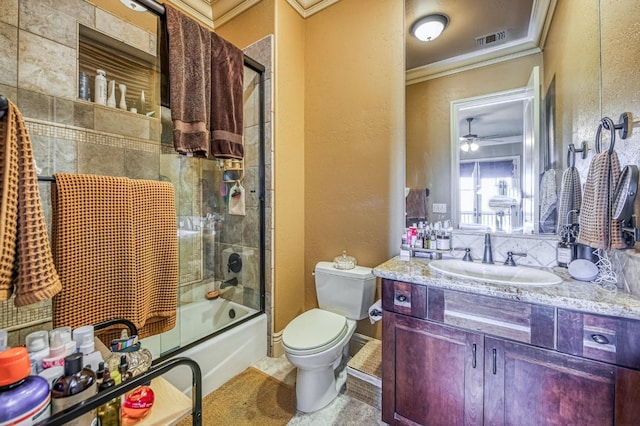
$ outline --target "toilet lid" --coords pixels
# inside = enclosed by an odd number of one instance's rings
[[[305,350],[317,348],[325,345],[342,336],[347,328],[347,321],[344,316],[331,312],[318,309],[313,309],[303,313],[288,324],[283,331],[283,344],[290,348],[300,350]]]

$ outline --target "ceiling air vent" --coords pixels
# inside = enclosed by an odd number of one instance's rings
[[[501,30],[490,34],[478,37],[475,40],[477,48],[483,48],[496,43],[506,41],[507,37],[507,30]]]

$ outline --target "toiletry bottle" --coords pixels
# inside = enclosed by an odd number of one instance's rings
[[[107,86],[106,73],[104,70],[98,69],[96,71],[96,75],[94,85],[94,101],[96,104],[105,105],[106,107],[107,101]]]
[[[129,370],[129,365],[126,354],[122,354],[120,359],[120,363],[118,367],[118,369],[120,373],[121,378],[121,382],[125,382],[130,379],[132,378],[132,374]]]
[[[50,340],[53,333],[58,333],[65,347],[65,356],[75,353],[79,350],[78,349],[75,341],[72,340],[72,331],[71,327],[67,326],[63,326],[52,330],[49,332]]]
[[[76,328],[73,332],[73,338],[76,342],[79,352],[84,356],[82,365],[90,365],[90,368],[95,372],[98,368],[99,362],[104,361],[100,352],[95,350],[94,331],[93,326],[83,326]]]
[[[31,364],[27,350],[23,347],[13,347],[0,352],[0,425],[30,425],[35,424],[50,417],[51,411],[50,402],[49,385],[45,378],[31,375]]]
[[[135,424],[148,415],[154,403],[155,397],[153,390],[150,386],[143,385],[135,389],[126,395],[121,407],[122,417],[122,426],[129,426]]]
[[[8,348],[7,342],[8,340],[7,331],[3,329],[0,329],[0,353]]]
[[[121,416],[120,411],[120,397],[116,397],[99,407],[97,411],[100,426],[120,426],[120,420]],[[100,362],[102,370],[100,372],[102,379],[98,386],[98,392],[105,391],[117,385],[111,377],[109,368]]]
[[[88,101],[89,99],[89,78],[87,74],[85,72],[81,71],[79,74],[78,91],[78,95],[79,99]]]
[[[50,346],[49,355],[42,360],[43,369],[50,368],[56,366],[64,366],[64,357],[67,356],[65,345],[62,338],[61,332],[58,330],[52,330],[49,334],[50,342]]]
[[[52,413],[55,414],[83,401],[95,395],[97,390],[96,385],[96,375],[92,370],[82,367],[83,357],[81,353],[76,353],[65,357],[64,363],[64,375],[55,380],[51,388],[52,406]],[[97,425],[96,409],[80,416],[67,424],[74,426],[92,426]]]
[[[557,249],[557,262],[558,266],[563,267],[567,267],[573,260],[573,245],[567,241],[566,237],[563,236],[558,244]]]
[[[146,106],[145,95],[144,90],[141,90],[141,93],[139,102],[138,106],[138,110],[137,112],[144,115],[146,114]]]
[[[31,361],[34,368],[32,372],[33,375],[40,373],[43,369],[43,365],[42,363],[43,359],[49,356],[49,350],[48,335],[47,331],[38,331],[30,333],[26,337],[26,347]]]

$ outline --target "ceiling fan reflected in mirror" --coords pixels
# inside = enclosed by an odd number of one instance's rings
[[[468,132],[466,135],[459,137],[460,143],[460,149],[465,152],[473,152],[478,150],[479,146],[478,141],[489,141],[494,139],[487,139],[489,138],[480,137],[476,134],[471,133],[471,123],[474,119],[473,117],[469,117],[465,119],[468,123]],[[501,142],[500,140],[495,142]]]

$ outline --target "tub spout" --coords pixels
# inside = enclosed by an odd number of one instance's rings
[[[236,286],[238,285],[238,281],[236,277],[235,277],[221,283],[220,285],[220,289],[223,289],[232,286]]]

